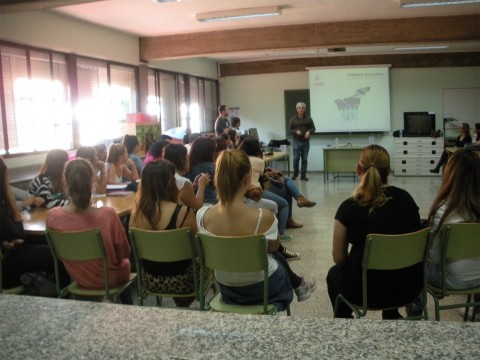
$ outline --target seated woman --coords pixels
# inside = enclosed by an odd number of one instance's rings
[[[460,130],[460,134],[457,138],[455,143],[455,147],[459,148],[463,148],[466,145],[472,143],[472,140],[469,129],[469,124],[467,123],[462,123],[459,129]],[[444,150],[439,161],[434,169],[430,169],[430,172],[438,174],[442,165],[446,163],[448,159],[448,151]]]
[[[480,222],[480,159],[471,149],[463,149],[455,152],[450,158],[447,163],[440,188],[430,210],[428,218],[434,235],[431,249],[427,275],[429,283],[439,286],[441,285],[441,276],[440,265],[442,245],[443,225],[450,223],[471,222]],[[480,286],[480,260],[465,259],[463,260],[447,262],[446,277],[447,287],[455,289],[465,289]]]
[[[80,158],[69,162],[65,170],[65,181],[67,190],[71,200],[68,205],[52,209],[48,212],[46,222],[47,228],[62,231],[80,231],[94,228],[98,228],[101,234],[108,263],[109,286],[116,287],[128,281],[131,268],[129,259],[130,253],[130,248],[124,228],[115,210],[109,207],[94,208],[90,207],[93,175],[93,168],[88,161]],[[82,261],[64,261],[64,266],[70,275],[80,287],[87,289],[104,289],[103,270],[102,260]],[[121,295],[122,303],[132,303],[131,296],[128,291]]]
[[[215,169],[214,157],[215,155],[215,143],[211,138],[203,137],[197,137],[191,144],[189,155],[189,166],[190,170],[185,176],[193,183],[198,176],[204,173],[209,175],[210,179],[214,179]],[[206,186],[204,194],[204,203],[213,204],[217,203],[215,188],[211,180],[208,185]]]
[[[76,158],[82,158],[88,160],[92,166],[94,170],[93,180],[93,184],[92,189],[94,189],[96,194],[106,194],[106,176],[105,163],[99,160],[96,151],[95,147],[89,146],[81,146],[76,153]]]
[[[189,207],[178,204],[179,192],[175,178],[175,167],[170,161],[160,160],[146,165],[141,176],[141,182],[136,197],[135,206],[130,221],[130,227],[148,230],[169,230],[184,227],[189,227],[193,236],[195,236],[197,229],[194,212]],[[160,263],[143,260],[142,280],[148,290],[155,292],[179,294],[187,294],[195,290],[193,264],[190,260],[167,263]],[[173,298],[177,307],[188,307],[195,300],[194,296],[185,298]]]
[[[130,182],[138,180],[139,176],[135,165],[133,161],[128,158],[127,150],[123,144],[117,144],[111,144],[108,150],[106,169],[107,184],[119,184],[125,182]]]
[[[251,185],[257,187],[261,186],[260,181],[260,177],[265,173],[265,163],[262,157],[262,150],[258,140],[251,136],[247,136],[242,142],[239,148],[247,154],[252,167]],[[285,234],[285,230],[288,220],[292,218],[289,216],[290,210],[289,205],[286,199],[270,191],[263,191],[262,198],[273,201],[277,204],[278,208],[277,219],[278,217],[278,228],[280,235],[280,240],[293,240],[292,236]]]
[[[34,196],[43,198],[44,200],[43,206],[49,209],[58,206],[64,206],[68,203],[63,186],[63,173],[65,164],[68,160],[68,155],[66,151],[58,149],[48,151],[46,159],[40,170],[39,175],[33,179],[29,187],[29,194]]]
[[[251,164],[246,154],[237,150],[223,151],[219,156],[216,163],[215,184],[219,201],[217,204],[204,207],[199,210],[197,214],[198,231],[207,234],[222,236],[246,236],[256,234],[264,234],[268,241],[269,285],[269,303],[275,304],[279,311],[285,310],[293,299],[292,288],[294,289],[299,301],[305,300],[310,296],[316,285],[314,280],[306,281],[292,272],[287,263],[276,251],[279,245],[277,225],[277,220],[271,212],[265,209],[257,209],[247,206],[244,201],[244,194],[251,184]],[[263,272],[243,273],[236,273],[215,271],[215,276],[218,281],[223,300],[227,303],[234,304],[263,304]]]
[[[30,273],[29,275],[33,276],[32,280],[45,280],[44,276],[40,277],[40,273],[46,276],[54,276],[53,260],[48,246],[43,245],[37,246],[28,245],[24,243],[24,231],[22,218],[16,207],[15,200],[9,182],[6,163],[0,156],[0,243],[3,260],[0,264],[2,267],[2,283],[4,288],[11,288],[21,285],[21,275]],[[37,289],[39,295],[46,295],[55,296],[55,294],[41,292],[48,289]],[[68,278],[64,270],[60,269],[63,276],[63,284]],[[24,285],[41,286],[42,283],[34,283]],[[52,282],[53,290],[55,287]]]
[[[299,228],[303,226],[294,221],[292,217],[293,197],[296,201],[299,208],[305,207],[309,208],[316,205],[316,202],[311,201],[304,197],[300,192],[297,187],[295,182],[289,177],[284,175],[279,171],[275,169],[271,168],[265,168],[265,174],[271,179],[275,179],[270,181],[269,191],[287,200],[289,207],[289,211],[288,218],[286,226],[288,228]]]
[[[406,191],[396,187],[388,185],[387,178],[390,173],[390,158],[388,152],[382,147],[378,145],[369,145],[362,150],[356,171],[360,178],[360,182],[354,191],[352,196],[343,202],[338,209],[335,217],[333,235],[333,259],[336,264],[329,271],[327,277],[328,292],[333,308],[338,294],[342,294],[349,300],[355,303],[362,303],[362,266],[366,236],[371,233],[390,234],[401,234],[421,230],[421,224],[418,206],[410,195]],[[422,287],[422,264],[420,263],[404,270],[382,271],[370,271],[368,283],[368,303],[371,307],[394,306],[401,303],[405,300],[415,299]],[[352,317],[352,310],[346,305],[342,303],[336,317],[347,318]],[[397,310],[386,310],[382,315],[384,319],[394,319],[402,317]],[[350,252],[347,251],[351,244]]]
[[[164,147],[170,143],[169,141],[165,140],[156,140],[158,141],[154,142],[148,151],[146,157],[144,161],[144,166],[153,161],[156,161],[162,159],[163,155],[163,151]]]
[[[208,173],[202,173],[197,176],[192,183],[189,179],[184,176],[189,171],[189,162],[187,154],[187,150],[183,144],[171,143],[164,148],[163,158],[173,163],[176,168],[175,178],[180,192],[180,199],[183,204],[195,210],[197,210],[203,206],[204,200],[205,189],[210,182],[210,177]]]
[[[133,161],[136,167],[138,174],[141,174],[141,172],[143,168],[143,162],[137,154],[138,151],[140,147],[140,143],[136,135],[125,135],[123,139],[123,143],[125,146],[127,150],[128,156],[129,159]]]

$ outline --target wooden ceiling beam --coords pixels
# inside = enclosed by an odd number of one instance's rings
[[[83,3],[96,2],[101,0],[1,0],[0,9],[0,13],[9,13],[31,11],[41,10],[64,6],[81,4]]]
[[[264,50],[273,51],[304,48],[333,47],[341,46],[426,43],[461,41],[478,41],[480,37],[480,15],[466,15],[462,16],[430,17],[377,20],[353,21],[296,25],[220,31],[140,38],[140,58],[144,61],[190,57],[195,57],[236,52],[247,52]]]
[[[314,57],[291,59],[284,59],[257,61],[241,62],[220,64],[220,77],[275,73],[305,71],[308,67],[347,66],[360,66],[382,64],[390,64],[392,68],[454,67],[475,66],[480,66],[480,52],[459,52],[457,53],[434,53],[412,54],[393,54],[352,56]]]

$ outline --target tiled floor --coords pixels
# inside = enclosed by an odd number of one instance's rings
[[[318,287],[309,299],[299,304],[295,299],[291,305],[292,316],[307,317],[332,317],[333,313],[328,296],[325,278],[329,269],[333,264],[331,253],[333,224],[334,215],[340,203],[345,199],[350,196],[358,181],[351,177],[331,178],[327,183],[323,183],[323,173],[308,173],[310,181],[306,182],[297,180],[297,185],[302,194],[309,199],[318,203],[314,208],[299,208],[294,204],[293,216],[296,221],[303,224],[304,228],[296,229],[288,229],[287,233],[294,236],[294,240],[283,243],[286,247],[301,254],[301,259],[290,262],[292,269],[300,274],[316,279]],[[440,184],[441,178],[437,176],[433,177],[401,177],[389,176],[390,184],[403,188],[412,195],[420,209],[421,218],[426,218],[432,201]],[[463,321],[458,310],[450,310],[441,312],[441,321]],[[428,305],[430,319],[434,319],[433,301],[429,296]],[[381,319],[381,312],[372,312],[366,318]],[[174,305],[169,298],[164,301],[165,306]],[[153,305],[154,301],[151,296],[146,303]]]

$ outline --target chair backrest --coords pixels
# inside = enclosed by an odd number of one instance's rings
[[[393,270],[405,268],[421,262],[424,260],[426,248],[429,238],[430,228],[427,228],[411,233],[391,235],[381,234],[367,234],[364,257],[364,269],[377,270]]]
[[[130,227],[129,231],[130,239],[134,253],[136,259],[143,260],[143,259],[156,262],[173,262],[195,258],[195,249],[191,233],[189,228],[182,228],[170,230],[151,231]]]
[[[426,281],[427,263],[426,259],[429,251],[431,238],[430,234],[431,228],[429,227],[418,231],[410,233],[390,235],[384,234],[368,234],[366,240],[363,263],[362,278],[362,293],[363,309],[362,313],[366,314],[368,307],[368,293],[367,295],[368,270],[396,270],[405,268],[419,263],[423,263],[422,287],[421,296],[423,305],[426,303]],[[424,317],[429,318],[425,308],[424,307]]]
[[[108,265],[101,235],[99,229],[90,229],[79,231],[60,231],[47,228],[45,234],[54,260],[57,288],[58,293],[61,294],[59,282],[59,277],[58,260],[63,261],[63,260],[74,261],[102,260],[104,273],[104,280],[106,295],[109,298]]]
[[[451,223],[449,224],[445,224],[443,228],[443,233],[442,242],[443,240],[442,257],[443,261],[447,260],[455,260],[476,258],[480,258],[480,223]]]
[[[201,253],[203,260],[205,266],[217,270],[235,272],[247,272],[260,271],[268,268],[267,247],[266,239],[264,235],[237,236],[214,236],[201,233],[197,233],[198,243],[198,252]]]
[[[442,296],[445,296],[447,289],[445,278],[447,262],[465,259],[480,258],[480,223],[448,223],[443,226],[442,245],[441,268],[441,280]]]
[[[204,234],[199,232],[196,236],[196,243],[197,251],[199,256],[201,273],[200,278],[201,289],[204,287],[204,275],[206,267],[216,270],[234,272],[251,272],[263,270],[264,275],[263,292],[263,312],[267,314],[268,302],[268,265],[267,242],[264,235],[238,236],[217,236]],[[205,309],[205,298],[202,292],[200,294],[200,303],[201,309]]]

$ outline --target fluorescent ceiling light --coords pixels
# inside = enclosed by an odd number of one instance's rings
[[[232,20],[260,17],[281,15],[281,8],[278,6],[265,6],[267,7],[248,8],[231,10],[210,12],[206,13],[200,13],[196,14],[196,18],[198,21],[205,22]]]
[[[480,3],[480,0],[400,0],[400,7],[406,8],[411,7],[422,7],[433,6],[450,5],[454,5],[471,4]]]
[[[416,50],[427,50],[442,49],[446,49],[449,47],[446,45],[440,45],[438,46],[426,46],[408,47],[398,47],[394,48],[395,51],[399,51]]]

